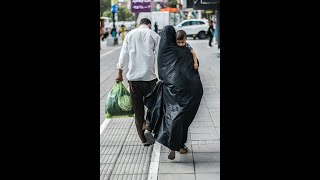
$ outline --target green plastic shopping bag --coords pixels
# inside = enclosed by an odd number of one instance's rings
[[[132,106],[132,102],[129,91],[126,88],[122,83],[123,82],[119,82],[114,85],[114,86],[109,93],[107,97],[105,105],[105,109],[106,117],[108,118],[127,117],[133,117],[134,114]]]

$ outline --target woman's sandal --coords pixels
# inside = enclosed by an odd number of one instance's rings
[[[184,145],[181,149],[180,147],[180,154],[186,154],[188,151],[188,147]]]

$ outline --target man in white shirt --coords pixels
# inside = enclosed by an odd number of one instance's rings
[[[143,98],[147,95],[153,90],[155,86],[157,81],[157,77],[156,73],[157,67],[156,59],[158,54],[158,49],[160,40],[160,36],[158,34],[151,30],[151,21],[146,18],[141,19],[139,28],[130,31],[125,37],[117,66],[118,72],[118,77],[116,78],[116,82],[123,81],[122,73],[124,68],[128,66],[128,72],[126,76],[129,82],[130,92],[133,104],[133,108],[135,115],[135,122],[138,134],[144,146],[152,145],[155,141],[150,131],[149,127],[144,118],[144,109]]]

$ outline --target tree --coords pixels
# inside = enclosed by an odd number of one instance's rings
[[[176,8],[177,2],[177,0],[170,0],[167,2],[167,6],[171,8]]]
[[[118,21],[133,21],[134,19],[134,17],[130,11],[125,7],[118,7]],[[110,9],[108,9],[101,15],[104,17],[112,17],[112,13]]]
[[[112,12],[109,10],[107,10],[103,12],[102,17],[112,17]]]
[[[111,11],[111,0],[100,0],[100,13],[102,13],[108,10]]]
[[[125,7],[118,7],[118,21],[130,21],[134,20],[134,17],[130,11]]]

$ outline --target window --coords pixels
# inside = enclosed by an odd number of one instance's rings
[[[191,24],[190,20],[189,22],[186,22],[181,25],[183,26],[190,26]]]
[[[192,21],[192,25],[199,25],[199,21]]]

